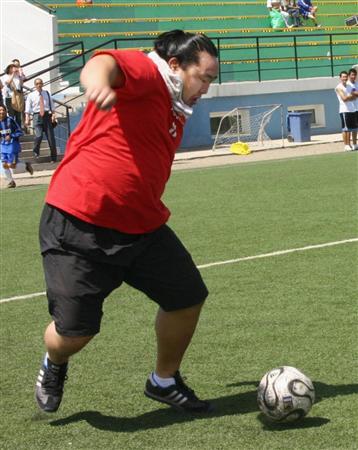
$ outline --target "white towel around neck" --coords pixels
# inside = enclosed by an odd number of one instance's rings
[[[184,115],[186,118],[191,116],[193,112],[192,108],[186,104],[184,102],[182,98],[183,82],[179,75],[175,74],[171,69],[166,61],[159,56],[154,50],[147,55],[156,65],[162,77],[165,82],[169,92],[172,102],[173,109],[178,113]]]

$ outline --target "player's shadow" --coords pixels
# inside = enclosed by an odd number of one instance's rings
[[[117,432],[134,432],[149,429],[154,429],[191,421],[223,416],[238,415],[255,412],[259,412],[256,399],[257,397],[256,387],[259,383],[255,381],[248,381],[230,384],[226,387],[233,387],[254,386],[255,390],[251,390],[242,393],[215,398],[210,400],[214,407],[214,411],[207,414],[196,415],[179,412],[171,408],[162,408],[153,410],[135,417],[119,417],[104,415],[97,411],[85,411],[74,414],[65,418],[54,420],[50,422],[50,426],[64,426],[81,421],[85,421],[93,427],[102,430]],[[330,385],[319,382],[315,382],[317,401],[321,401],[325,398],[358,393],[358,384],[344,385]],[[260,413],[258,417],[266,430],[281,430],[297,428],[309,428],[322,426],[329,422],[329,419],[318,417],[307,417],[303,421],[290,424],[274,424],[267,422]]]

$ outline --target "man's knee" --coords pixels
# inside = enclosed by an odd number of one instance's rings
[[[74,353],[80,350],[86,345],[93,339],[94,335],[76,336],[77,335],[72,336],[61,334],[60,329],[59,331],[53,321],[47,328],[45,332],[45,342],[48,348],[52,350],[69,356]]]

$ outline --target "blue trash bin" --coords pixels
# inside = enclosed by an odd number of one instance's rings
[[[296,142],[307,142],[311,140],[311,112],[289,112],[287,116],[287,128],[289,133],[292,140]]]

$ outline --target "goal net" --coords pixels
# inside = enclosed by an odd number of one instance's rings
[[[244,106],[236,108],[222,116],[218,125],[212,151],[232,144],[238,142],[248,143],[251,150],[256,150],[283,146],[283,109],[282,105],[277,104],[273,105]]]

